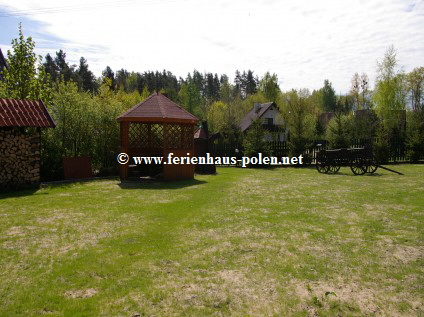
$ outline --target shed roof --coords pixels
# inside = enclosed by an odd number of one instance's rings
[[[262,115],[273,105],[277,105],[273,102],[269,102],[265,103],[262,103],[257,111],[255,111],[255,107],[248,113],[246,115],[242,120],[240,124],[241,131],[244,132],[252,123],[255,120],[262,117]]]
[[[41,100],[24,100],[4,98],[0,98],[0,127],[55,127],[55,123],[49,114],[45,106]]]
[[[146,99],[135,106],[117,118],[117,122],[126,121],[130,121],[135,122],[139,121],[146,122],[169,122],[192,123],[197,123],[198,119],[180,106],[172,101],[162,94],[154,93]]]
[[[195,131],[194,135],[194,139],[207,139],[208,137],[206,132],[204,128],[203,127],[200,127]]]

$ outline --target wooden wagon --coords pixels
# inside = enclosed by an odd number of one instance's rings
[[[348,166],[355,175],[362,175],[366,173],[374,173],[377,169],[379,165],[373,156],[371,148],[340,148],[342,149],[322,150],[317,153],[316,164],[317,170],[321,173],[337,173],[340,169],[341,166]]]

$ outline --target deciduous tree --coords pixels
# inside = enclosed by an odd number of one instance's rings
[[[406,77],[406,86],[410,100],[410,103],[413,110],[416,111],[423,109],[424,111],[424,67],[419,67],[410,72]]]
[[[276,74],[275,73],[271,75],[269,72],[266,72],[259,84],[259,89],[266,98],[270,101],[276,102],[279,94],[281,92],[278,83],[278,79]]]
[[[189,76],[188,82],[183,84],[182,85],[178,95],[182,106],[188,111],[193,114],[202,118],[206,115],[201,108],[202,98],[200,92],[197,87],[196,83]]]
[[[31,37],[26,38],[24,37],[21,24],[19,24],[19,37],[12,40],[13,53],[8,49],[7,56],[7,63],[9,67],[3,70],[3,75],[4,81],[0,81],[0,85],[4,87],[0,89],[4,95],[11,98],[26,99],[40,99],[47,103],[51,98],[51,92],[47,84],[45,71],[42,62],[42,57],[36,55],[34,51],[35,47],[35,43]]]
[[[221,101],[217,101],[213,103],[212,103],[208,110],[207,116],[208,124],[210,131],[216,132],[220,132],[223,131],[230,121],[231,114],[228,105]]]
[[[395,128],[399,123],[400,114],[399,110],[404,110],[405,106],[406,96],[404,88],[404,76],[402,72],[397,69],[397,63],[396,52],[393,46],[390,46],[386,52],[382,61],[377,63],[377,81],[373,96],[373,100],[375,104],[377,113],[389,130]]]
[[[289,141],[288,141],[290,153],[293,156],[297,156],[304,153],[305,150],[311,145],[314,133],[315,123],[315,118],[312,110],[312,106],[308,103],[306,98],[300,92],[293,90],[284,95],[285,102],[283,110],[283,117],[289,129]]]

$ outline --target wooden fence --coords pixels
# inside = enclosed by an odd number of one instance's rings
[[[239,160],[243,155],[243,147],[241,143],[228,142],[218,139],[212,145],[211,155],[215,157],[222,157],[226,156],[231,157],[237,157]],[[389,161],[394,162],[406,161],[406,145],[404,140],[400,139],[393,139],[390,143],[390,150]],[[319,151],[323,149],[329,149],[326,140],[317,140],[313,142],[313,146],[310,147],[304,152],[304,156],[308,156],[314,165],[316,156]],[[269,142],[272,150],[272,156],[278,157],[289,156],[289,146],[287,142]],[[352,141],[350,147],[360,147],[369,146],[378,142],[377,138],[371,139],[357,139]]]

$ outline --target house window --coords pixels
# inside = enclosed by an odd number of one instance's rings
[[[262,124],[267,125],[273,125],[273,118],[264,118],[264,123]]]

